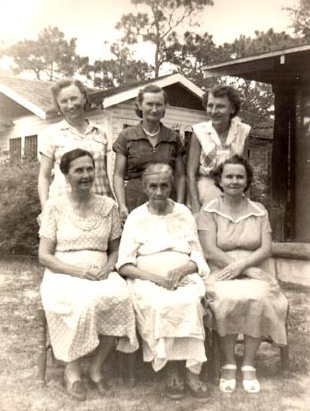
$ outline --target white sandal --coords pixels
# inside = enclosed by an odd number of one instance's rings
[[[258,393],[260,390],[260,385],[259,381],[255,378],[256,379],[246,380],[248,379],[243,379],[243,387],[245,392],[250,393]],[[254,367],[250,366],[242,366],[241,369],[242,373],[243,372],[249,371],[256,372],[256,370]]]
[[[226,393],[231,393],[235,390],[236,386],[236,378],[228,379],[220,378],[219,387],[220,391]],[[223,366],[222,366],[221,370],[235,370],[236,372],[237,366],[234,364],[227,364]]]

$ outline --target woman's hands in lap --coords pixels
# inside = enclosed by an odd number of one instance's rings
[[[242,273],[244,269],[243,264],[239,261],[234,261],[222,269],[214,273],[214,280],[219,281],[231,280],[237,278]]]

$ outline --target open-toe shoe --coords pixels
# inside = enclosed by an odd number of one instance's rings
[[[236,378],[230,378],[228,379],[221,376],[219,384],[219,388],[221,392],[226,393],[231,393],[235,390],[236,386]],[[235,364],[227,364],[221,367],[221,375],[223,375],[223,371],[228,370],[234,370],[236,374],[236,370],[237,368]]]
[[[242,366],[241,369],[243,375],[243,379],[242,384],[243,382],[243,388],[245,392],[250,393],[258,393],[260,390],[260,386],[259,382],[256,377],[256,370],[254,367],[250,366]],[[255,378],[253,379],[245,379],[244,376],[244,372],[250,372],[248,371],[255,373]]]

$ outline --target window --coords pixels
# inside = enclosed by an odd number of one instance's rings
[[[15,138],[9,140],[9,145],[10,159],[13,160],[20,160],[21,158],[21,138]]]
[[[27,136],[25,137],[24,156],[26,160],[33,160],[37,159],[37,135],[33,135],[31,136]]]

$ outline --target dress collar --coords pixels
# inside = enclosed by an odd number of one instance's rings
[[[224,200],[224,195],[222,194],[211,201],[201,209],[205,212],[214,213],[223,217],[229,220],[234,223],[237,223],[248,218],[252,216],[258,217],[265,216],[266,212],[263,207],[263,206],[258,203],[252,201],[244,196],[244,200],[246,203],[246,209],[244,214],[236,218],[231,217],[227,210]]]
[[[236,137],[239,131],[239,126],[241,123],[241,119],[237,116],[233,118],[232,117],[225,145],[227,146],[231,145],[231,144]],[[205,130],[211,137],[215,143],[219,146],[221,145],[221,142],[216,131],[212,125],[212,121],[211,120],[205,123]]]
[[[160,129],[159,133],[158,142],[166,141],[167,142],[172,142],[176,141],[176,133],[172,132],[174,130],[172,130],[165,126],[160,122]],[[131,134],[130,137],[131,140],[139,140],[143,139],[148,141],[148,139],[142,127],[142,120],[136,127],[136,132]]]

